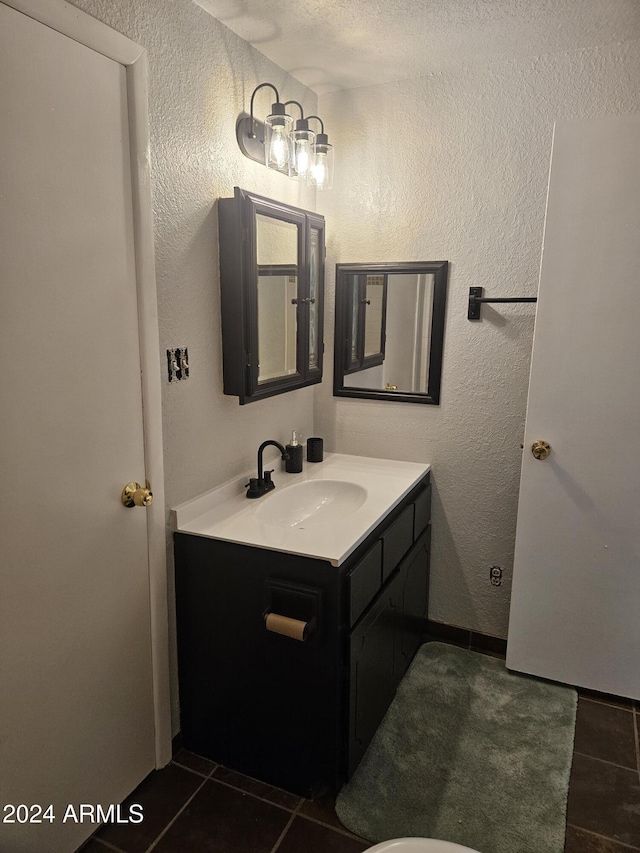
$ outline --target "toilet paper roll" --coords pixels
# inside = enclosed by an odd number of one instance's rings
[[[286,636],[299,641],[306,641],[307,622],[299,620],[273,613],[268,613],[265,617],[266,630]]]

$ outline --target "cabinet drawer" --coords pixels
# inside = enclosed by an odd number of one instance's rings
[[[416,498],[415,502],[414,531],[413,536],[415,542],[429,524],[431,516],[431,484]]]
[[[380,539],[356,566],[351,570],[350,577],[350,628],[354,624],[378,592],[382,583],[382,542]]]
[[[383,570],[382,577],[383,583],[389,577],[413,543],[414,511],[414,505],[410,504],[382,536],[383,548]]]

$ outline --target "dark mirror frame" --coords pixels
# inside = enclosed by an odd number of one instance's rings
[[[324,266],[325,260],[325,220],[319,214],[291,206],[235,187],[233,198],[220,198],[218,204],[223,370],[224,394],[238,397],[241,405],[321,382],[323,373]],[[258,300],[258,278],[260,273],[270,274],[267,269],[258,267],[257,245],[258,215],[298,226],[298,265],[294,268],[285,263],[276,269],[279,274],[294,273],[298,276],[297,341],[296,373],[259,382]],[[309,366],[310,356],[311,248],[313,231],[318,231],[318,253],[315,286],[316,365]]]
[[[336,264],[335,332],[334,351],[334,396],[367,399],[385,400],[438,405],[440,400],[446,302],[449,261],[424,261],[418,262]],[[434,286],[429,355],[429,369],[427,393],[344,387],[344,377],[354,373],[344,369],[350,352],[349,299],[349,277],[355,275],[380,275],[387,276],[411,272],[433,274]]]

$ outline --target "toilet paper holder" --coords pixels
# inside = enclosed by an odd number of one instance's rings
[[[316,628],[316,621],[315,617],[306,622],[272,612],[264,613],[265,626],[268,631],[297,640],[304,643]]]
[[[266,606],[262,614],[266,631],[305,643],[311,636],[317,641],[322,597],[322,590],[293,582],[269,577],[265,583]]]

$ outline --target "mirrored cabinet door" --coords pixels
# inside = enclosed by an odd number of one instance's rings
[[[243,404],[320,381],[322,377],[324,258],[324,219],[316,214],[296,208],[235,188],[234,198],[219,200],[219,222],[224,393],[239,397],[239,403]]]
[[[259,385],[284,377],[289,377],[298,374],[298,329],[300,224],[286,221],[256,213],[257,296],[257,381]]]

